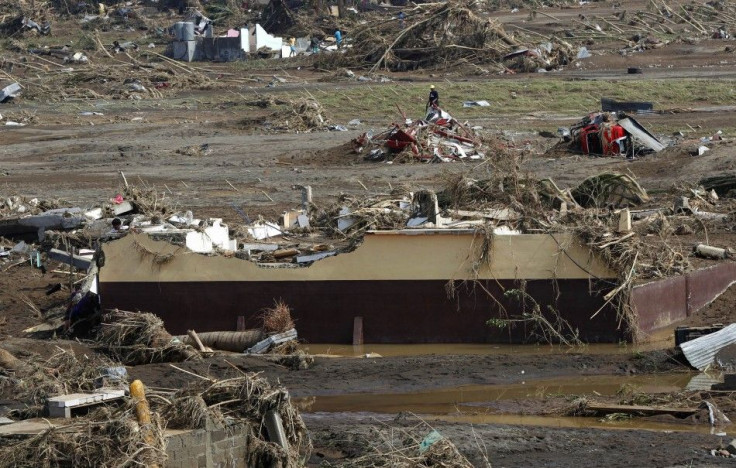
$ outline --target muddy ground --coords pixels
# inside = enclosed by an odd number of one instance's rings
[[[376,429],[412,430],[421,419],[453,441],[474,466],[486,466],[486,458],[494,466],[516,467],[533,466],[639,466],[646,467],[725,466],[732,464],[729,459],[711,456],[711,450],[725,446],[731,439],[729,427],[710,430],[706,409],[693,419],[668,416],[634,418],[629,427],[611,422],[609,430],[601,416],[580,416],[572,428],[567,417],[583,398],[616,405],[636,396],[654,404],[693,408],[704,400],[712,401],[731,419],[736,418],[736,407],[730,393],[688,392],[666,387],[649,394],[647,388],[623,383],[632,377],[680,376],[686,381],[696,374],[673,349],[645,351],[646,346],[623,344],[602,349],[531,346],[522,350],[472,354],[435,353],[407,356],[340,357],[336,355],[317,355],[309,369],[294,370],[264,358],[225,353],[200,361],[171,364],[153,364],[128,367],[130,378],[140,379],[153,389],[176,389],[191,383],[195,375],[218,379],[236,377],[242,372],[256,372],[287,387],[301,409],[315,446],[309,466],[343,462],[370,451],[377,442]],[[71,349],[79,356],[94,352],[87,345],[62,338],[21,338],[23,328],[37,324],[49,309],[64,303],[63,292],[46,296],[47,287],[68,278],[66,273],[42,273],[25,264],[6,271],[2,278],[4,292],[0,315],[4,318],[0,330],[3,348],[22,358],[36,353],[46,357],[60,349]],[[488,390],[528,386],[528,392],[509,398],[495,398],[453,410],[432,405],[432,392],[483,386]],[[691,320],[693,324],[709,324],[711,319],[727,323],[733,320],[733,288]],[[555,385],[586,378],[604,379],[620,390],[612,394],[593,384],[572,394],[556,389]],[[416,401],[430,406],[407,405],[404,410],[390,402],[399,394],[425,394]],[[348,396],[346,407],[331,407],[330,402],[314,405],[314,398]],[[514,424],[514,418],[533,416],[548,418],[536,423]],[[369,406],[367,394],[386,395]],[[11,395],[2,395],[9,408],[16,408]],[[671,333],[665,341],[654,347],[671,348]],[[487,423],[488,414],[492,415],[501,422]],[[40,314],[32,310],[28,304],[38,304]]]
[[[261,215],[270,220],[299,203],[300,194],[292,185],[312,185],[317,205],[327,205],[343,193],[362,195],[387,192],[398,186],[439,188],[450,174],[473,171],[469,164],[369,164],[350,150],[349,140],[370,128],[383,129],[396,115],[362,118],[362,125],[347,132],[273,132],[239,126],[238,121],[261,111],[236,106],[240,101],[269,94],[286,96],[307,90],[345,93],[362,84],[323,81],[324,74],[283,61],[259,71],[265,76],[284,72],[300,81],[268,90],[262,82],[208,90],[183,90],[145,101],[96,99],[53,102],[20,99],[0,106],[0,114],[33,116],[26,127],[0,127],[0,199],[12,195],[65,200],[71,205],[94,207],[121,191],[121,170],[133,184],[156,187],[178,207],[193,210],[196,216],[217,216],[235,224],[243,221],[236,208],[252,218]],[[572,186],[587,177],[607,170],[631,172],[648,191],[663,193],[675,186],[691,185],[704,176],[733,172],[736,167],[734,136],[728,134],[702,157],[691,156],[700,139],[722,128],[733,128],[733,80],[736,76],[736,61],[723,40],[704,40],[694,44],[684,42],[623,57],[609,44],[590,44],[593,58],[555,73],[508,76],[461,76],[456,72],[420,71],[387,74],[393,79],[414,83],[497,80],[665,80],[704,78],[721,81],[731,107],[703,102],[701,107],[636,117],[659,136],[670,137],[674,128],[684,132],[679,145],[635,161],[578,155],[554,148],[558,139],[540,137],[537,130],[569,125],[584,115],[544,110],[521,116],[495,108],[472,122],[494,132],[512,132],[512,150],[524,151],[523,169],[539,177],[551,177],[561,186]],[[297,398],[358,393],[411,393],[469,385],[503,385],[580,376],[627,376],[693,372],[671,350],[671,334],[667,334],[656,350],[639,352],[636,347],[601,353],[581,349],[485,355],[436,354],[363,358],[318,356],[310,369],[292,370],[262,359],[233,354],[210,358],[200,363],[182,363],[180,367],[195,373],[218,378],[232,376],[235,370],[256,371],[283,384]],[[733,465],[732,461],[709,453],[732,440],[730,429],[727,436],[677,430],[690,424],[675,420],[669,430],[544,427],[446,421],[434,415],[420,415],[457,445],[475,466],[486,466],[485,456],[494,467],[575,466],[680,467]],[[69,275],[0,263],[0,338],[4,347],[17,353],[52,353],[54,346],[69,347],[71,342],[50,338],[38,340],[23,338],[22,330],[38,323],[47,310],[64,304],[64,292],[46,296],[48,286],[68,282]],[[359,402],[351,413],[311,413],[307,404],[303,413],[316,447],[310,465],[347,459],[369,451],[375,436],[371,428],[387,425],[400,428],[412,424],[405,415],[361,413]],[[612,7],[606,1],[581,8],[553,8],[554,20],[541,15],[527,22],[528,11],[495,15],[504,23],[543,33],[584,14],[601,14]],[[559,395],[536,399],[520,399],[496,405],[494,411],[507,414],[562,415],[579,395]],[[194,378],[163,363],[129,368],[129,374],[151,387],[178,388]],[[733,288],[687,323],[693,325],[734,322],[736,292]],[[183,148],[209,144],[207,155],[181,154]],[[418,114],[425,97],[409,96]],[[643,75],[627,76],[626,67],[642,67]],[[723,245],[733,244],[729,232],[718,237]],[[102,111],[104,116],[80,116],[80,111]],[[212,64],[214,71],[233,71],[224,64]],[[81,344],[73,344],[79,353],[92,352]],[[727,414],[736,417],[731,406],[723,405]]]

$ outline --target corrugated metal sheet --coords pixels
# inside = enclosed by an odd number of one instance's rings
[[[635,120],[631,116],[618,121],[618,124],[624,128],[627,132],[644,145],[656,152],[663,150],[665,146]]]
[[[702,371],[709,367],[714,361],[715,355],[723,348],[732,344],[736,343],[736,324],[731,324],[719,331],[681,344],[680,347],[688,361],[692,366]]]
[[[693,376],[687,385],[686,384],[685,390],[690,391],[711,390],[712,385],[724,382],[721,374],[710,375],[706,373],[700,373],[699,375]]]

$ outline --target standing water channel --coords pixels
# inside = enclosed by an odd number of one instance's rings
[[[524,380],[522,375],[518,383],[497,385],[469,385],[401,393],[359,393],[306,396],[293,399],[303,413],[316,417],[330,413],[349,413],[365,415],[393,415],[403,412],[415,413],[426,419],[479,424],[502,424],[573,428],[635,429],[713,433],[711,426],[659,422],[640,418],[609,420],[598,417],[577,417],[545,415],[545,401],[550,398],[562,397],[571,403],[577,397],[597,398],[615,396],[624,388],[634,389],[638,392],[648,394],[673,393],[685,390],[696,374],[683,372],[645,375],[583,375],[544,379]],[[495,354],[538,355],[543,359],[547,355],[561,352],[560,348],[546,346],[502,345],[374,345],[357,347],[338,345],[308,345],[309,352],[316,355],[355,357],[418,356],[428,354],[464,355]],[[606,344],[585,346],[583,350],[586,354],[621,354],[634,352],[631,347]],[[538,410],[509,412],[504,409],[522,404]],[[517,414],[521,412],[537,414]]]

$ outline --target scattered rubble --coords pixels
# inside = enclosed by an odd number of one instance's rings
[[[485,157],[482,148],[481,138],[442,109],[436,108],[429,111],[425,119],[414,121],[404,116],[405,122],[401,124],[393,124],[387,131],[374,135],[368,131],[352,141],[355,153],[367,153],[363,159],[371,161],[403,162],[407,160],[416,160],[426,162],[446,162],[468,160],[479,160]]]

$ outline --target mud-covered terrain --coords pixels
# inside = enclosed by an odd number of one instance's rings
[[[230,223],[243,223],[243,216],[276,220],[281,211],[298,206],[302,196],[295,186],[312,186],[315,206],[327,206],[342,194],[375,195],[401,187],[439,189],[453,173],[482,178],[488,168],[482,163],[372,163],[353,151],[350,140],[369,130],[380,131],[407,116],[422,117],[428,84],[435,84],[447,98],[442,104],[454,117],[506,142],[508,151],[524,154],[518,169],[537,178],[551,177],[562,188],[574,186],[590,176],[609,171],[631,173],[651,195],[694,186],[704,177],[733,173],[736,168],[736,92],[735,42],[698,31],[718,22],[680,21],[674,14],[643,25],[613,18],[622,11],[646,11],[645,1],[587,3],[532,9],[497,8],[489,15],[506,29],[543,40],[576,27],[588,31],[590,57],[545,73],[501,73],[503,66],[482,74],[466,63],[404,72],[380,71],[391,81],[363,83],[344,79],[341,68],[327,69],[305,57],[244,65],[218,63],[174,65],[177,86],[137,99],[101,94],[116,73],[143,77],[144,50],[112,56],[99,50],[89,53],[93,67],[103,63],[106,79],[82,82],[76,90],[52,82],[64,63],[48,64],[5,41],[0,88],[17,80],[29,91],[0,107],[0,204],[8,196],[64,200],[66,206],[96,207],[122,191],[123,175],[130,184],[155,188],[178,209],[192,210],[197,217],[219,217]],[[376,428],[407,429],[421,417],[456,445],[474,466],[514,467],[545,466],[700,467],[733,465],[732,459],[711,455],[734,438],[730,426],[716,428],[699,418],[633,418],[628,426],[603,420],[603,415],[578,415],[579,426],[568,426],[579,398],[612,404],[635,400],[690,408],[711,400],[733,421],[736,416],[729,394],[712,394],[678,385],[651,390],[626,385],[629,377],[689,379],[696,374],[676,351],[670,329],[644,343],[568,348],[536,346],[455,352],[451,347],[417,352],[410,347],[382,356],[368,345],[349,353],[318,352],[308,369],[294,370],[266,358],[222,353],[199,362],[130,366],[128,373],[152,388],[181,388],[201,375],[221,379],[252,371],[284,385],[299,405],[315,446],[309,466],[330,466],[370,452],[376,441]],[[69,274],[54,268],[45,273],[26,264],[0,263],[0,346],[20,358],[71,348],[79,356],[95,352],[85,344],[57,336],[29,337],[22,331],[39,323],[50,308],[65,306],[65,293],[45,294],[51,285],[68,284]],[[574,124],[597,107],[600,97],[638,100],[628,87],[650,91],[657,112],[635,116],[640,123],[671,146],[659,153],[628,161],[621,157],[593,157],[572,152],[556,138],[556,129]],[[338,126],[360,119],[346,130],[273,128],[255,123],[272,111],[249,103],[266,98],[293,99],[307,96],[325,101],[325,117]],[[684,324],[696,326],[734,322],[736,294],[733,288]],[[472,406],[448,397],[437,403],[434,392],[462,390],[467,386],[519,392],[517,397],[473,397]],[[647,36],[657,22],[676,31],[664,45],[624,54],[634,34]],[[160,53],[166,43],[126,28],[101,32],[103,43],[126,39],[151,41]],[[76,40],[77,19],[58,19],[57,35],[43,40],[53,45]],[[727,224],[710,238],[720,246],[736,245]],[[594,377],[607,378],[606,390],[595,381],[577,393],[566,384]],[[492,105],[481,110],[461,107],[464,100],[487,99]],[[151,16],[162,27],[179,18],[172,12]],[[488,415],[545,417],[541,420],[486,419]],[[0,386],[0,404],[18,405]],[[605,33],[593,33],[581,23],[603,24]],[[536,103],[531,110],[522,106],[527,92]],[[617,95],[605,96],[596,90],[611,87]],[[711,148],[701,156],[693,156],[703,143]],[[322,397],[343,397],[340,405]],[[286,78],[268,88],[273,76]],[[25,123],[21,126],[3,125],[9,120]],[[28,47],[38,39],[25,37]],[[378,404],[369,395],[382,395]]]

